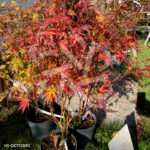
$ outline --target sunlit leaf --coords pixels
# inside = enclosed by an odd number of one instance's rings
[[[46,90],[46,91],[44,95],[46,98],[47,104],[52,103],[54,102],[52,101],[56,101],[56,96],[57,92],[56,87],[53,86],[55,85],[53,85],[49,86]]]

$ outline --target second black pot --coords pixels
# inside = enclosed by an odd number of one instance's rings
[[[78,146],[78,150],[85,148],[84,147],[89,145],[90,144],[93,137],[94,132],[95,130],[96,122],[97,120],[95,115],[93,113],[92,116],[95,122],[91,127],[83,129],[74,129],[70,127],[70,131],[74,134],[77,140]]]
[[[26,116],[27,122],[31,130],[32,134],[32,135],[34,138],[38,138],[40,139],[45,137],[48,136],[53,126],[53,122],[49,120],[44,121],[39,123],[37,123],[33,121],[33,117],[37,117],[35,115],[35,110],[31,108],[30,107],[29,111],[28,111]]]

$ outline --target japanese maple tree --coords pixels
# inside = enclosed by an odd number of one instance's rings
[[[0,33],[4,42],[0,47],[0,51],[5,50],[7,51],[2,55],[4,56],[9,54],[11,58],[8,62],[9,67],[14,80],[21,81],[24,86],[28,89],[27,91],[14,88],[19,102],[19,108],[23,111],[30,105],[35,106],[42,94],[46,101],[49,106],[54,122],[62,129],[62,137],[65,137],[70,123],[73,117],[66,110],[66,105],[68,108],[71,101],[71,97],[78,93],[83,103],[79,110],[83,114],[91,106],[98,108],[104,108],[106,103],[105,98],[105,94],[110,91],[113,95],[113,89],[112,87],[116,80],[121,80],[126,74],[133,74],[139,78],[147,70],[147,77],[149,77],[150,66],[141,69],[132,57],[127,55],[128,50],[133,48],[139,51],[138,46],[138,42],[136,41],[135,32],[131,36],[128,32],[136,26],[139,8],[135,12],[133,8],[133,4],[126,1],[119,3],[113,1],[109,3],[105,3],[103,0],[98,3],[94,4],[89,0],[46,0],[44,1],[36,0],[33,7],[22,7],[14,1],[10,3],[7,7],[5,1],[0,8]],[[124,62],[128,67],[128,71],[120,74],[117,79],[111,81],[111,76],[114,69],[112,61],[114,55],[122,64]],[[61,118],[60,120],[56,118],[53,112],[53,103],[58,103],[61,108]],[[135,68],[131,67],[131,63],[135,63]]]

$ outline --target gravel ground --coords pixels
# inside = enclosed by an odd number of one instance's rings
[[[127,123],[129,126],[133,126],[136,124],[136,120],[140,118],[138,114],[137,105],[136,107],[137,101],[137,95],[138,87],[138,83],[128,79],[124,79],[119,82],[118,83],[119,86],[116,87],[114,86],[115,95],[114,96],[110,96],[108,95],[106,107],[106,111],[99,111],[97,114],[97,119],[101,121],[103,119],[102,124],[106,125],[115,124],[119,125],[123,125]],[[78,110],[79,103],[79,99],[78,95],[75,95],[72,99],[71,107],[66,106],[70,111],[74,111],[74,112]],[[128,81],[128,86],[125,85],[125,82]]]
[[[115,96],[111,97],[108,101],[106,108],[106,118],[104,118],[103,124],[109,125],[110,124],[115,124],[122,125],[127,123],[128,125],[133,126],[136,124],[136,120],[139,119],[140,119],[138,114],[137,105],[136,107],[137,102],[137,98],[138,84],[135,82],[130,80],[131,86],[127,86],[125,90],[121,93],[120,92],[116,90],[115,92]]]

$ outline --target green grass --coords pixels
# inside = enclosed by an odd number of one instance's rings
[[[142,135],[140,137],[138,141],[138,146],[139,150],[149,150],[150,148],[150,118],[149,117],[145,117],[143,121],[141,123],[143,127]]]
[[[146,63],[143,63],[141,62],[147,59],[150,59],[150,48],[149,48],[146,46],[144,44],[145,41],[143,40],[139,40],[140,48],[140,50],[143,52],[139,53],[138,52],[137,60],[141,65],[142,66]],[[149,102],[150,100],[150,77],[149,79],[144,77],[142,79],[142,83],[146,86],[142,86],[140,89],[140,92],[145,92],[146,96],[146,98]]]
[[[145,66],[143,65],[148,65],[148,63],[150,67],[150,62],[143,63],[144,60],[149,59],[150,59],[150,49],[149,47],[144,45],[145,40],[140,40],[138,41],[139,43],[139,47],[141,51],[142,52],[137,53],[137,60],[136,60],[140,65],[141,68]],[[140,82],[142,86],[141,86],[139,90],[141,90],[138,92],[144,92],[146,96],[146,98],[150,103],[150,77],[149,79],[143,76],[141,81]],[[119,74],[120,73],[127,72],[128,70],[127,65],[124,63],[122,63],[119,69],[114,70],[112,71]],[[129,75],[129,78],[133,79],[137,81],[138,80],[134,77],[136,76],[130,75]],[[131,52],[128,54],[132,56]],[[150,40],[148,44],[150,45]],[[133,66],[134,67],[135,67],[134,63]]]

